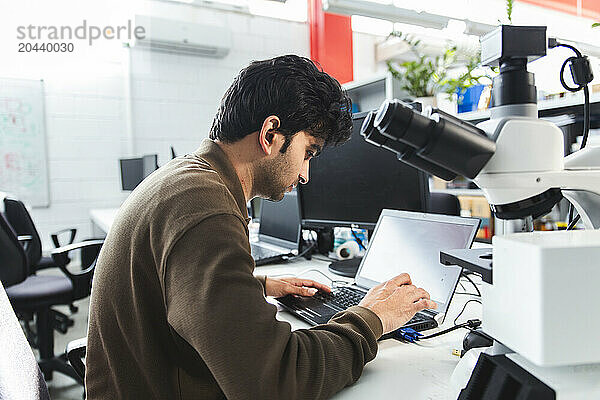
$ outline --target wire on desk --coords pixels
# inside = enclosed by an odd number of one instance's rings
[[[432,338],[443,335],[458,329],[462,328],[466,328],[470,330],[476,329],[481,325],[481,321],[478,319],[473,319],[458,325],[456,325],[441,331],[428,335],[419,337],[419,340],[431,339]]]
[[[482,304],[482,302],[478,299],[471,299],[466,302],[465,303],[461,311],[456,317],[453,322],[453,325],[457,327],[456,322],[458,319],[464,312],[468,304],[472,302],[476,302],[480,304]]]

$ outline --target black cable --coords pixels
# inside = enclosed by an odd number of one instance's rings
[[[583,133],[582,141],[579,151],[586,146],[589,134],[590,124],[590,104],[588,83],[593,79],[593,73],[587,57],[582,55],[580,51],[571,45],[560,43],[554,38],[550,38],[548,44],[550,48],[559,47],[564,47],[572,50],[577,56],[567,58],[563,63],[561,67],[559,76],[561,84],[565,89],[571,92],[576,92],[583,89],[584,93],[584,110]],[[570,64],[571,73],[574,81],[577,87],[572,87],[566,84],[564,78],[564,74],[567,64]],[[574,227],[573,221],[574,207],[570,204],[569,208],[568,227]],[[566,228],[569,230],[573,228]]]
[[[429,339],[446,334],[455,330],[462,328],[466,328],[471,330],[477,328],[481,325],[481,321],[478,319],[473,319],[458,325],[456,325],[441,331],[428,335],[419,337],[418,340],[422,340]]]
[[[577,86],[579,87],[572,87],[567,84],[564,79],[564,72],[567,65],[568,64],[578,59],[580,57],[573,57],[573,56],[566,59],[561,66],[559,78],[562,86],[567,90],[571,92],[575,92],[579,91],[583,87]]]
[[[479,289],[472,279],[466,274],[463,273],[462,276],[468,280],[472,285],[475,289],[477,293],[478,294],[472,294],[480,297],[481,297],[481,293]]]
[[[353,228],[350,228],[352,234],[359,245],[362,249],[366,250],[366,248],[363,243],[361,239],[358,237]]]
[[[314,242],[311,244],[305,249],[300,253],[294,256],[289,257],[285,258],[287,257],[282,258],[287,261],[293,260],[299,258],[303,256],[313,249],[316,245],[316,243]]]
[[[579,214],[571,221],[566,230],[572,230],[576,225],[579,221],[580,220],[580,216]]]
[[[452,324],[456,326],[456,322],[458,319],[464,312],[467,306],[470,302],[476,302],[480,304],[482,304],[482,302],[480,300],[476,299],[469,299],[464,305],[461,311],[454,320]]]
[[[581,145],[580,150],[586,146],[589,134],[590,124],[590,107],[589,90],[586,84],[583,89],[584,91],[584,132]]]
[[[568,217],[569,225],[573,220],[574,211],[574,207],[570,202],[569,204],[569,212]]]

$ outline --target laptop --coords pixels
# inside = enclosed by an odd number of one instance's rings
[[[369,289],[376,285],[404,272],[409,274],[413,284],[428,291],[432,299],[438,306],[436,310],[423,310],[402,327],[421,331],[434,328],[442,323],[459,280],[462,268],[455,266],[449,268],[440,263],[440,250],[470,248],[478,230],[480,219],[472,218],[384,209],[379,218],[371,242],[361,263],[354,282],[347,286],[334,288],[332,294],[317,293],[314,297],[303,297],[290,295],[276,299],[282,306],[300,318],[313,325],[324,324],[336,313],[359,303]]]
[[[280,261],[290,257],[294,256],[294,251],[298,251],[301,229],[298,200],[296,190],[285,194],[284,198],[280,202],[275,202],[266,200],[262,201],[260,213],[260,222],[258,234],[258,240],[250,243],[251,247],[251,253],[257,266]]]

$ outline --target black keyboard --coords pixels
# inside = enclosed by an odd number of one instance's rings
[[[325,303],[333,306],[342,310],[346,309],[359,303],[365,295],[365,293],[361,291],[347,287],[340,287],[332,289],[332,292],[328,294],[320,292],[315,294],[314,298],[319,299]]]
[[[327,294],[320,292],[314,295],[314,298],[322,301],[326,304],[333,306],[342,310],[344,310],[352,306],[358,305],[365,295],[365,292],[348,287],[339,287],[333,289],[331,294]],[[426,321],[429,320],[420,314],[417,314],[405,324],[408,324]]]

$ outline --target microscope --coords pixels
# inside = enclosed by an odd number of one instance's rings
[[[479,356],[468,381],[462,383],[458,399],[600,399],[600,345],[597,341],[600,328],[600,264],[600,211],[600,147],[585,147],[565,157],[563,133],[555,124],[538,118],[537,93],[533,74],[527,71],[527,63],[546,55],[547,46],[556,46],[558,42],[546,39],[546,27],[503,25],[481,38],[481,64],[497,67],[500,73],[493,80],[490,119],[475,126],[431,106],[419,110],[411,104],[388,99],[365,119],[361,132],[367,142],[397,153],[399,160],[446,180],[462,175],[473,181],[482,191],[497,218],[504,220],[532,219],[545,215],[564,197],[571,203],[586,229],[548,232],[528,232],[506,233],[492,237],[492,251],[484,249],[443,251],[439,256],[443,265],[458,265],[482,275],[483,331],[494,339],[494,344]],[[589,93],[586,86],[593,78],[587,59],[579,53],[570,66],[575,83],[585,87],[587,112],[589,108]]]

